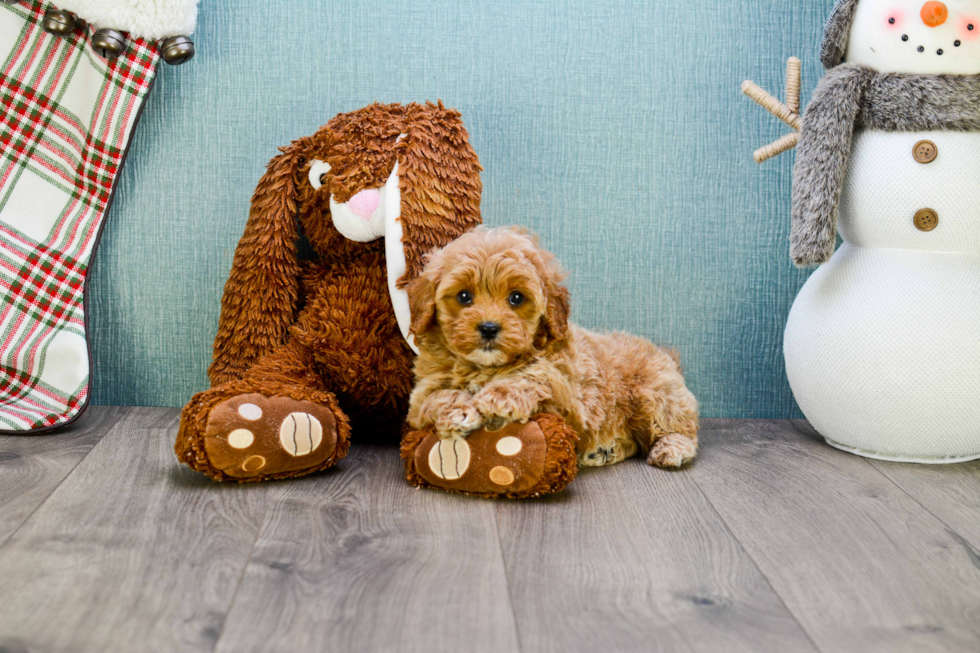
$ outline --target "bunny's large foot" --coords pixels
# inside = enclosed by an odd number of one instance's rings
[[[349,444],[347,419],[333,401],[317,402],[282,396],[266,396],[256,392],[189,403],[183,417],[176,449],[179,458],[196,470],[203,472],[217,480],[253,481],[300,476],[331,467],[346,454]]]
[[[433,427],[407,434],[402,443],[402,454],[409,482],[419,487],[433,487],[453,492],[489,497],[524,498],[541,496],[561,491],[574,479],[577,471],[575,444],[577,437],[572,429],[559,416],[548,414],[534,415],[526,424],[512,422],[497,430],[478,429],[465,437],[441,438]]]

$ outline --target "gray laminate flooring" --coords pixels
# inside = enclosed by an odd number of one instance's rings
[[[489,501],[410,488],[404,481],[396,447],[355,447],[336,469],[306,479],[264,484],[218,484],[177,464],[171,449],[179,416],[176,409],[93,407],[78,424],[52,436],[0,437],[0,652],[199,651],[536,652],[615,651],[980,651],[980,462],[936,468],[870,461],[831,449],[803,422],[706,420],[700,459],[686,471],[666,472],[632,460],[612,468],[584,471],[570,488],[556,497],[524,502]]]

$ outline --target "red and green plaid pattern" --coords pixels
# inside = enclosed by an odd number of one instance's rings
[[[80,27],[67,37],[50,36],[40,27],[46,4],[32,0],[23,0],[15,5],[0,5],[0,286],[0,431],[20,432],[60,425],[72,419],[87,403],[89,370],[83,297],[87,269],[141,105],[150,88],[159,57],[156,45],[141,39],[128,41],[126,52],[116,60],[101,59],[87,43],[95,27]]]

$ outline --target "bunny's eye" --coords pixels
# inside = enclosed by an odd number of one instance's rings
[[[516,308],[520,306],[524,303],[525,299],[524,295],[518,291],[514,291],[509,294],[508,301],[511,306]]]
[[[327,174],[331,170],[331,166],[327,162],[319,160],[313,160],[312,164],[309,171],[309,182],[314,189],[319,189],[326,182]]]
[[[461,305],[466,306],[473,304],[473,295],[468,291],[464,290],[457,293],[457,300]]]

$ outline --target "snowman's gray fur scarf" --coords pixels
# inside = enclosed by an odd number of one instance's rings
[[[929,130],[980,131],[980,76],[885,74],[857,64],[842,64],[828,71],[817,87],[804,115],[793,176],[791,254],[796,265],[802,267],[818,265],[830,259],[835,247],[839,200],[850,154],[853,132],[856,127],[889,131],[918,131]]]
[[[826,68],[832,68],[842,63],[844,59],[850,32],[858,2],[858,0],[837,0],[825,27],[820,53],[821,61]]]

